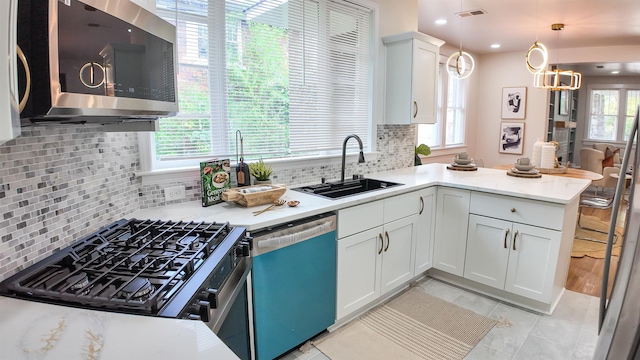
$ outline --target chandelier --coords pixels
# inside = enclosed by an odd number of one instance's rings
[[[534,87],[544,89],[548,89],[553,91],[568,90],[578,90],[581,86],[582,77],[581,73],[570,70],[563,70],[557,67],[551,70],[539,71],[534,73]],[[564,24],[557,23],[551,25],[551,29],[558,32],[564,29]]]

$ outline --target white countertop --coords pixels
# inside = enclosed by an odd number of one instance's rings
[[[567,204],[576,199],[585,188],[590,184],[589,180],[570,178],[543,174],[541,178],[518,178],[506,175],[506,171],[484,168],[480,168],[476,171],[456,171],[446,169],[447,164],[429,164],[420,166],[366,175],[370,178],[398,182],[404,185],[335,200],[326,199],[321,197],[302,193],[288,189],[282,198],[288,200],[297,199],[301,203],[296,207],[282,206],[253,217],[252,212],[267,207],[268,205],[246,208],[231,202],[223,203],[203,208],[200,201],[188,202],[147,209],[142,209],[130,214],[130,218],[181,221],[229,222],[232,226],[241,226],[251,230],[256,230],[306,217],[404,193],[435,185],[439,185],[563,204]]]
[[[111,360],[134,359],[144,360],[175,359],[197,359],[238,360],[237,356],[201,321],[173,319],[121,314],[91,310],[85,310],[21,300],[0,296],[0,359],[34,359],[43,360],[50,359],[61,360],[90,359]]]
[[[205,324],[199,321],[161,318],[79,309],[14,299],[0,296],[0,359],[99,359],[103,360],[120,359],[238,359]],[[504,170],[480,168],[476,171],[454,171],[446,169],[446,164],[430,164],[417,167],[366,175],[371,178],[402,183],[403,185],[337,200],[331,200],[290,190],[282,198],[299,200],[301,204],[296,207],[283,206],[254,217],[252,211],[262,209],[268,205],[245,208],[233,203],[223,203],[203,208],[200,201],[190,202],[139,210],[131,214],[127,218],[216,222],[228,222],[234,226],[242,226],[250,230],[255,230],[408,192],[431,186],[439,185],[564,204],[570,203],[590,184],[589,180],[577,179],[548,175],[535,179],[518,178],[507,176]]]

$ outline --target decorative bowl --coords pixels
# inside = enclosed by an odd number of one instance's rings
[[[517,170],[524,171],[528,171],[532,170],[535,166],[534,164],[523,165],[516,163],[515,162],[514,166]]]
[[[300,202],[296,200],[290,200],[292,201],[288,201],[287,204],[289,207],[293,207],[297,206]]]

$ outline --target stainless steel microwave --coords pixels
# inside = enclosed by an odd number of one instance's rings
[[[20,96],[28,92],[28,99],[21,113],[22,122],[95,123],[105,124],[122,123],[149,123],[151,128],[145,129],[146,125],[138,126],[138,130],[153,130],[154,119],[175,115],[178,110],[176,79],[176,27],[128,0],[20,0],[18,4],[17,41],[25,56],[28,66],[17,69]]]

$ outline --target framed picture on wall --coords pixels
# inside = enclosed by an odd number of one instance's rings
[[[526,102],[527,92],[527,87],[503,87],[502,102],[502,111],[501,115],[502,119],[525,119]]]
[[[519,154],[523,154],[524,129],[525,125],[524,122],[501,122],[500,133],[500,144],[499,151],[500,153]]]

